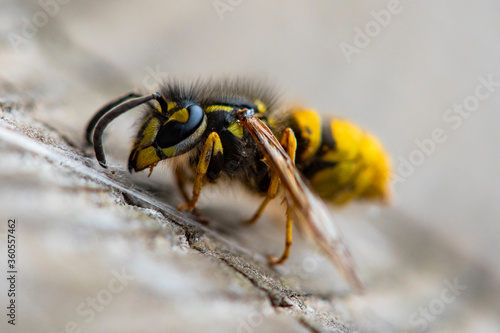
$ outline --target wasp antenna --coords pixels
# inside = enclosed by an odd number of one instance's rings
[[[148,102],[154,99],[157,100],[161,98],[161,96],[158,92],[147,96],[135,98],[124,98],[124,102],[117,105],[108,112],[102,113],[104,114],[98,122],[95,128],[93,135],[93,142],[95,154],[97,159],[99,163],[102,167],[107,168],[107,165],[103,145],[103,133],[108,124],[116,118],[126,112],[138,106]]]
[[[115,99],[103,106],[96,112],[87,125],[85,137],[88,145],[92,145],[92,135],[95,127],[102,117],[111,110],[120,104],[132,98],[142,97],[140,95],[134,92],[130,92],[126,94],[116,99]]]

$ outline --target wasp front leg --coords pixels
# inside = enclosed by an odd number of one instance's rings
[[[176,185],[177,185],[178,190],[185,202],[191,201],[187,193],[185,188],[186,182],[184,171],[179,167],[178,166],[175,170]]]
[[[185,188],[186,184],[185,174],[182,168],[178,167],[175,170],[175,172],[176,184],[179,192],[183,198],[184,202],[189,202],[190,200],[188,193]],[[206,221],[201,218],[201,214],[198,209],[194,208],[192,212],[194,215],[198,217],[199,222],[203,223],[204,224],[208,224],[208,221]]]
[[[208,137],[203,146],[198,163],[196,170],[196,175],[193,184],[193,191],[191,199],[187,202],[179,206],[178,210],[182,211],[183,210],[193,211],[199,198],[204,178],[207,173],[210,163],[221,164],[223,156],[223,150],[221,141],[219,136],[216,132],[212,132]]]

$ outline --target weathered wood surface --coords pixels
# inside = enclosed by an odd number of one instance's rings
[[[484,257],[470,251],[475,242],[451,242],[452,237],[442,237],[443,231],[462,227],[451,218],[457,214],[446,200],[441,204],[449,208],[449,218],[438,220],[430,203],[428,214],[444,225],[435,226],[407,209],[411,205],[400,202],[409,198],[428,202],[434,182],[421,181],[418,173],[396,190],[400,204],[382,209],[358,205],[338,212],[338,219],[367,284],[366,295],[353,295],[331,266],[296,233],[290,260],[280,267],[270,268],[264,256],[281,252],[284,240],[283,210],[277,203],[256,226],[244,227],[238,223],[251,215],[260,201],[238,189],[206,189],[200,202],[201,210],[212,223],[207,228],[174,209],[181,201],[171,181],[168,167],[157,167],[149,180],[144,173],[129,175],[124,168],[135,115],[125,116],[110,127],[105,143],[114,173],[101,169],[83,142],[84,124],[100,104],[134,87],[144,89],[156,83],[155,73],[196,76],[226,72],[244,74],[262,71],[258,63],[270,57],[269,72],[283,82],[302,76],[278,65],[278,48],[264,58],[248,49],[248,43],[258,44],[244,29],[229,29],[249,15],[255,18],[258,10],[244,1],[220,21],[212,5],[169,3],[160,11],[152,1],[146,5],[133,2],[98,4],[92,7],[76,2],[60,6],[58,13],[16,50],[7,37],[9,32],[22,33],[24,16],[30,19],[41,10],[38,4],[20,1],[1,4],[0,77],[0,267],[4,272],[6,221],[10,216],[17,219],[19,267],[18,324],[12,328],[1,314],[0,331],[47,332],[300,332],[499,331],[498,268],[491,263],[498,245],[487,234],[495,234],[496,224],[480,224],[484,231]],[[303,84],[299,78],[290,85],[324,107],[334,107],[320,76],[332,61],[337,64],[346,60],[326,58],[316,63],[317,56],[299,52],[300,65],[316,71],[316,81]],[[413,141],[412,135],[422,139],[428,128],[409,125],[400,120],[390,123],[400,113],[379,107],[376,118],[358,115],[367,127],[398,133],[398,125]],[[308,45],[312,33],[301,35],[322,18],[320,14],[299,21],[295,39],[288,41]],[[351,77],[358,65],[354,63],[347,69],[337,66],[336,71],[343,79],[334,83],[336,91],[351,91],[344,86],[357,84]],[[428,179],[442,178],[460,163],[435,167],[431,160],[427,166],[434,167]],[[398,151],[402,142],[396,134],[383,134],[391,149]],[[472,198],[470,210],[480,212],[481,204],[489,203],[486,198]],[[224,46],[241,51],[221,64]],[[369,71],[361,57],[377,49],[375,42],[355,61]],[[0,306],[4,308],[6,284],[4,279],[0,284]],[[112,6],[120,6],[130,21],[122,21]],[[444,190],[442,196],[453,201],[458,189]],[[375,100],[368,97],[366,104],[356,106],[367,110]],[[449,97],[440,108],[444,111],[456,97]],[[287,15],[299,15],[300,7],[293,7]],[[490,73],[478,69],[471,78]],[[328,41],[331,36],[324,31],[321,38]],[[409,188],[423,197],[408,195]],[[393,90],[400,83],[388,80]],[[285,30],[273,37],[279,41]],[[485,141],[478,150],[490,147]],[[290,51],[289,44],[279,46]],[[262,24],[264,31],[272,25]]]

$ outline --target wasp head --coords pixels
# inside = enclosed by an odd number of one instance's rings
[[[200,140],[206,128],[207,124],[206,116],[204,110],[198,105],[190,101],[185,101],[178,103],[168,102],[166,112],[162,112],[163,108],[154,110],[146,115],[143,121],[133,145],[129,158],[128,167],[129,171],[140,171],[148,167],[153,166],[161,160],[169,158],[183,154],[192,149]]]

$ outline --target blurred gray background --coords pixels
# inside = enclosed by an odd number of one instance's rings
[[[14,90],[19,89],[28,99],[43,100],[53,108],[43,119],[65,132],[74,142],[81,142],[84,123],[99,105],[134,88],[155,90],[156,75],[191,80],[199,77],[246,76],[267,78],[282,89],[287,100],[313,107],[323,114],[348,118],[377,135],[392,156],[396,180],[391,206],[380,211],[371,207],[357,206],[339,210],[340,218],[367,220],[367,225],[382,225],[403,249],[410,242],[405,259],[411,261],[425,251],[427,258],[440,257],[440,249],[419,244],[418,231],[431,236],[460,258],[480,269],[468,289],[479,301],[500,295],[498,290],[481,290],[482,286],[495,287],[500,281],[500,222],[498,125],[500,121],[500,83],[489,88],[476,88],[486,80],[500,82],[500,3],[494,0],[464,1],[271,1],[73,1],[46,9],[53,14],[35,30],[26,28],[26,19],[31,22],[42,7],[38,2],[2,0],[0,8],[0,78]],[[406,284],[390,302],[382,295],[368,297],[381,316],[400,327],[408,327],[408,315],[438,296],[444,280],[452,281],[471,268],[458,264],[440,276],[439,265],[450,265],[446,256],[433,263],[437,271],[429,288],[415,288],[425,295],[405,307],[405,293],[428,274],[416,269],[407,275],[416,281]],[[130,131],[134,116],[128,116],[111,127],[107,149],[118,160],[125,160],[129,145]],[[500,328],[498,314],[491,302],[483,307],[472,307],[480,313],[459,325],[464,331],[496,331]],[[416,141],[428,143],[436,130],[442,133],[429,154],[420,153]],[[406,269],[390,262],[384,269],[393,274]],[[461,114],[449,109],[464,103],[472,110]],[[347,239],[356,243],[356,234],[343,222]],[[363,258],[362,243],[357,250]],[[478,89],[484,96],[475,99]],[[360,263],[373,261],[367,256]],[[488,282],[481,280],[486,274]]]

